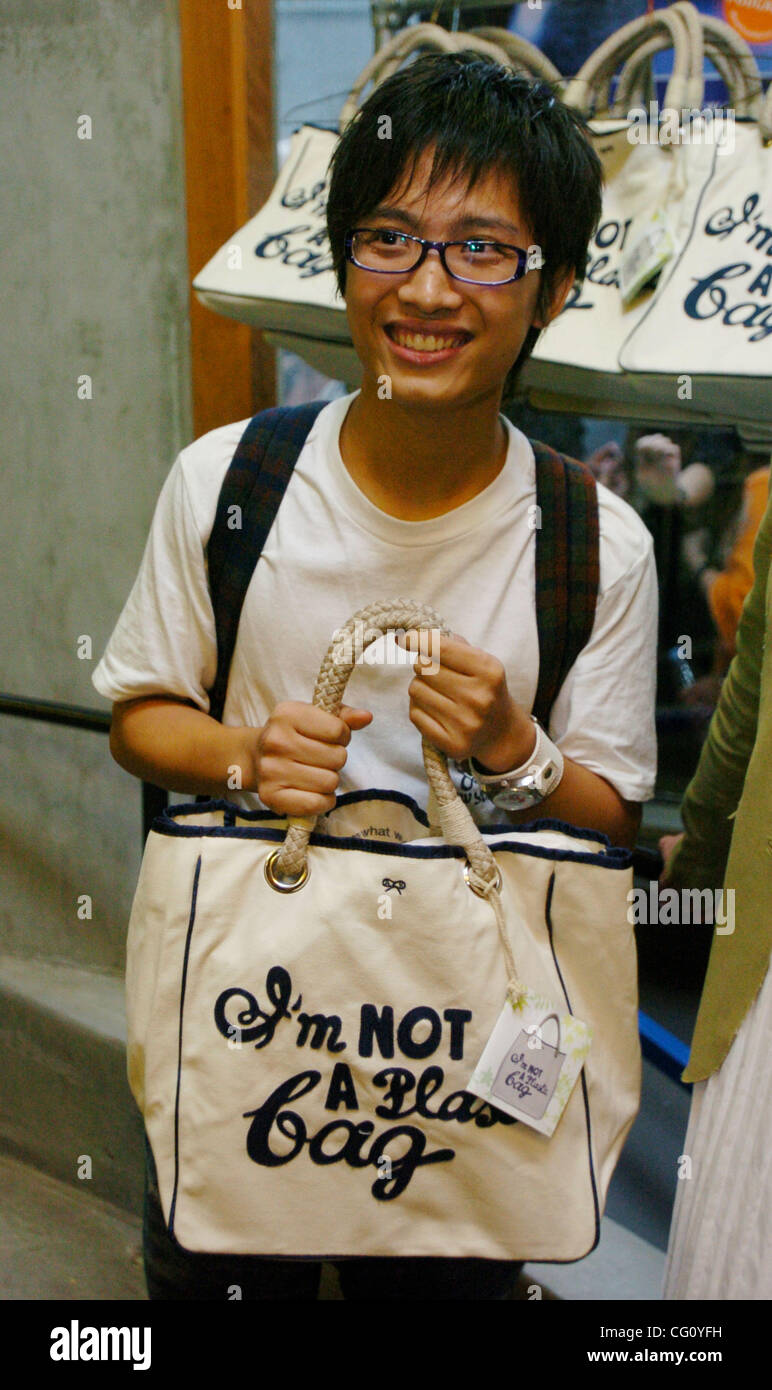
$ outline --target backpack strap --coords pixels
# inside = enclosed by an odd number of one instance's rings
[[[217,673],[210,695],[210,715],[217,720],[222,719],[230,667],[244,598],[294,468],[314,421],[327,402],[314,402],[300,407],[276,407],[257,414],[249,423],[238,445],[221,488],[213,527],[207,548],[209,585],[213,603],[217,641]]]
[[[539,679],[532,712],[547,730],[552,707],[569,670],[592,633],[599,582],[599,531],[597,489],[592,472],[584,465],[536,441],[530,441],[536,459],[537,515],[535,590],[539,652]]]

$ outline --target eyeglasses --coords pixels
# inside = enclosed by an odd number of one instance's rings
[[[403,274],[419,267],[433,248],[437,251],[444,269],[454,279],[473,284],[500,285],[519,280],[530,270],[543,268],[545,262],[539,246],[530,246],[527,251],[514,246],[475,238],[464,241],[431,241],[388,228],[357,228],[349,231],[345,238],[345,257],[359,267],[373,272],[389,274]]]

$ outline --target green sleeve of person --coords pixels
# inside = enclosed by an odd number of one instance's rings
[[[681,808],[685,834],[674,853],[667,872],[667,882],[678,887],[720,887],[723,883],[733,828],[733,819],[738,807],[757,730],[764,640],[767,580],[772,552],[772,494],[754,545],[754,584],[744,603],[737,636],[737,651],[727,674],[695,774],[686,791]]]

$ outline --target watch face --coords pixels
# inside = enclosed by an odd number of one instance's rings
[[[522,787],[501,792],[493,796],[493,801],[495,805],[503,809],[512,810],[524,809],[536,804],[544,798],[534,787]]]

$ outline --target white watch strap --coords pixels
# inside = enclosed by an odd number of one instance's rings
[[[497,774],[484,771],[476,762],[474,758],[468,758],[468,764],[473,774],[480,784],[493,787],[497,784],[526,774],[532,765],[539,762],[543,747],[544,732],[535,716],[529,716],[536,727],[536,741],[531,753],[525,761],[519,767]]]
[[[526,761],[518,767],[498,774],[484,772],[476,764],[473,758],[468,759],[468,767],[482,788],[495,793],[497,789],[511,787],[519,779],[531,774],[537,779],[537,784],[541,784],[542,794],[547,794],[547,790],[543,785],[543,773],[551,764],[555,770],[549,781],[549,793],[556,789],[563,775],[564,761],[561,751],[545,732],[535,716],[531,715],[537,731],[535,746]]]

